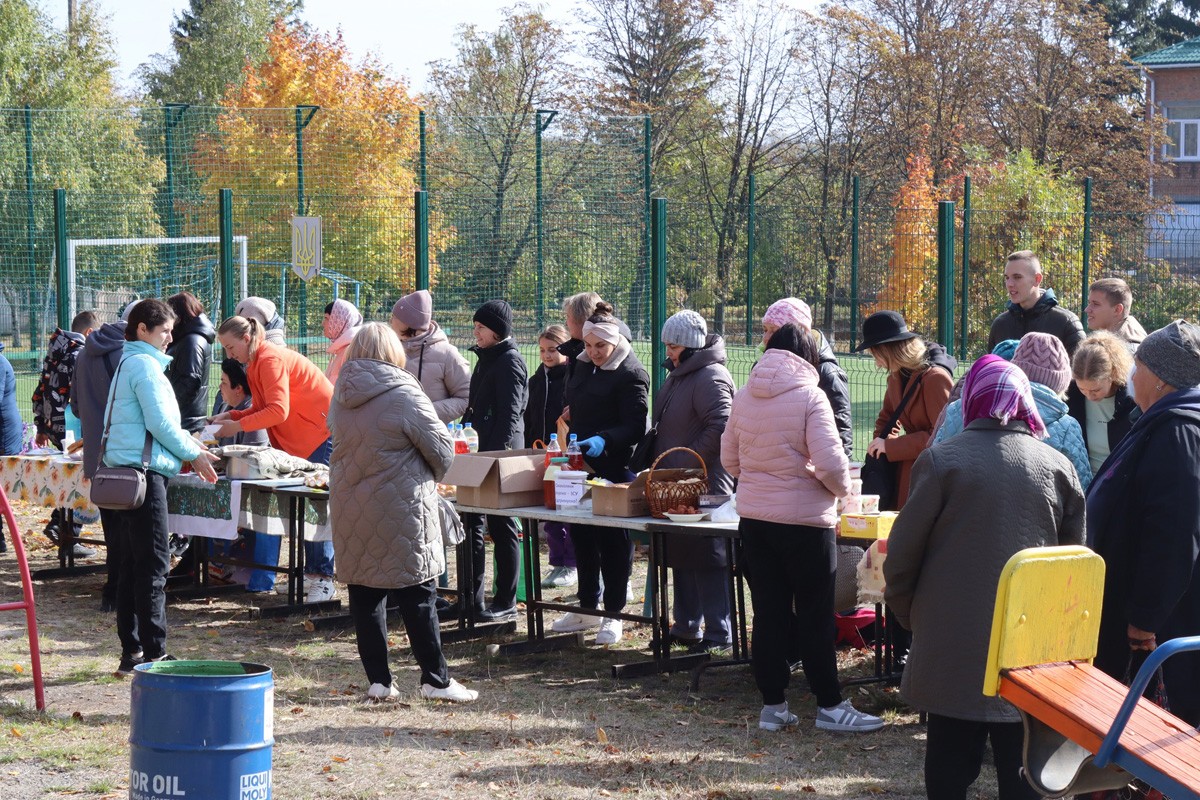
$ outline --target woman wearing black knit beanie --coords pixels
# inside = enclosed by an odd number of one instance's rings
[[[470,382],[468,407],[462,418],[463,422],[472,424],[479,436],[479,449],[483,451],[518,449],[524,445],[523,417],[527,399],[527,371],[525,363],[512,338],[512,310],[504,300],[490,300],[482,305],[474,315],[474,335],[477,345],[469,349],[479,357]],[[511,516],[464,514],[463,521],[472,545],[473,570],[472,603],[475,618],[489,622],[513,619],[517,616],[516,603],[519,557],[518,525]],[[496,566],[495,591],[492,604],[485,609],[483,579],[486,562],[484,546],[485,522],[494,544]]]

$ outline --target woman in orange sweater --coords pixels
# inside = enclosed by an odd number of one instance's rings
[[[332,385],[319,368],[301,354],[266,341],[264,329],[257,320],[236,316],[226,320],[218,330],[218,339],[229,356],[246,365],[246,373],[251,389],[252,404],[248,410],[226,412],[212,418],[213,423],[222,423],[217,436],[232,436],[244,431],[266,430],[271,445],[277,449],[319,464],[329,464],[332,446],[326,419],[332,398]],[[309,542],[305,541],[306,602],[322,602],[335,597],[332,542]]]

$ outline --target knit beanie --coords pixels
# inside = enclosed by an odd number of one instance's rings
[[[1137,349],[1135,357],[1163,382],[1178,389],[1192,388],[1200,385],[1200,327],[1180,319],[1150,334]]]
[[[323,334],[332,341],[336,341],[345,331],[362,325],[363,317],[360,311],[349,301],[339,298],[332,303],[330,310],[323,324]]]
[[[135,300],[126,305],[123,310],[119,318],[124,321],[128,321],[129,316],[134,307],[141,301],[135,299]]]
[[[1063,344],[1055,335],[1039,332],[1030,332],[1022,337],[1013,355],[1012,362],[1024,372],[1030,381],[1043,384],[1057,394],[1061,394],[1066,391],[1071,380],[1070,362]]]
[[[707,339],[707,328],[704,318],[694,311],[685,309],[678,312],[667,319],[663,327],[661,337],[663,343],[682,346],[686,348],[699,349],[703,348]]]
[[[999,342],[990,353],[1012,362],[1014,354],[1020,342],[1018,339],[1009,339]]]
[[[424,330],[430,326],[432,317],[432,298],[430,292],[426,290],[420,290],[404,296],[394,304],[391,315],[408,328],[415,330]]]
[[[799,326],[806,330],[812,330],[812,316],[810,307],[803,301],[793,297],[788,297],[776,301],[768,309],[763,318],[763,324],[778,327],[791,323]]]
[[[263,326],[267,325],[276,314],[276,305],[271,301],[263,297],[249,296],[239,302],[235,308],[235,315],[249,319],[253,318],[259,321]]]
[[[512,332],[512,310],[508,303],[502,300],[490,300],[483,304],[474,314],[473,321],[478,322],[493,331],[502,340],[508,338]]]

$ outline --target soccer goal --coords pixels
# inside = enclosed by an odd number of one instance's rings
[[[156,297],[163,298],[182,290],[191,291],[212,315],[219,317],[221,284],[218,252],[220,236],[186,236],[181,237],[104,238],[100,239],[68,239],[66,265],[68,293],[66,299],[69,319],[79,311],[81,299],[88,309],[101,311],[110,316],[119,314],[125,303],[134,298]],[[237,252],[240,298],[248,294],[248,236],[233,236]]]

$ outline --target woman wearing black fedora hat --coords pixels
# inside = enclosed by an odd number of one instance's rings
[[[883,404],[875,424],[874,435],[866,453],[871,456],[886,456],[888,462],[896,464],[895,510],[902,508],[907,497],[910,473],[914,462],[930,442],[935,423],[947,403],[953,383],[952,373],[958,364],[940,344],[928,343],[908,328],[902,315],[894,311],[878,311],[863,321],[863,340],[856,351],[870,351],[877,366],[888,372],[887,386]]]

